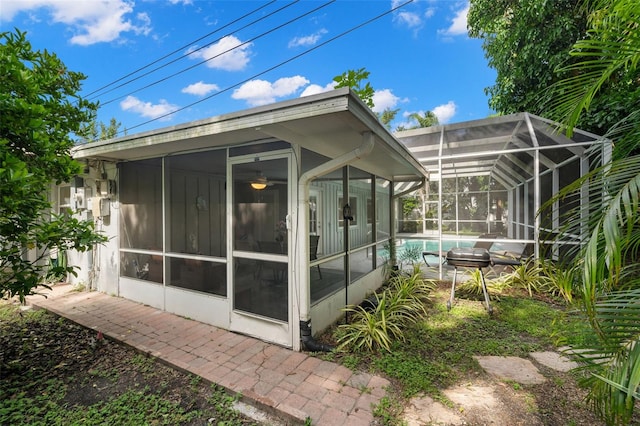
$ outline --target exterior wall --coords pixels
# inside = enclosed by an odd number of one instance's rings
[[[95,229],[108,237],[108,242],[97,246],[91,251],[83,253],[72,251],[67,253],[68,264],[78,266],[77,276],[69,275],[68,282],[75,286],[82,286],[109,294],[118,295],[119,264],[118,249],[118,201],[115,164],[110,163],[101,163],[99,168],[91,167],[88,172],[80,176],[83,179],[70,183],[70,200],[59,199],[59,191],[57,187],[53,192],[54,198],[53,202],[59,212],[69,207],[75,216],[84,220],[93,220]],[[116,183],[115,187],[110,189],[115,192],[111,194],[102,194],[100,184],[110,180]]]
[[[333,294],[311,307],[312,332],[316,335],[335,323],[343,314],[342,309],[345,305],[345,288]],[[348,288],[348,304],[358,304],[371,294],[383,284],[384,279],[383,266],[377,269],[350,284]]]
[[[132,235],[120,235],[126,199],[121,197],[122,173],[114,164],[100,162],[92,166],[90,174],[85,175],[81,185],[87,199],[83,207],[75,206],[75,214],[80,217],[94,220],[97,229],[108,237],[109,241],[89,253],[69,253],[69,262],[81,267],[77,277],[70,277],[70,283],[86,286],[105,293],[119,296],[163,310],[227,329],[234,329],[231,311],[231,298],[168,285],[168,277],[161,283],[121,275],[121,250]],[[212,235],[218,235],[218,242],[223,241],[227,224],[225,215],[204,221],[209,227],[199,230],[193,222],[175,220],[181,210],[179,204],[183,204],[185,209],[196,209],[194,202],[205,187],[211,200],[220,198],[220,180],[207,178],[197,172],[183,171],[167,175],[172,201],[164,200],[165,219],[157,217],[157,212],[143,211],[143,215],[129,218],[131,232],[140,232],[135,226],[166,221],[172,225],[160,227],[167,233],[167,249],[158,266],[170,261],[174,252],[189,255],[203,250],[202,244],[209,244],[207,252],[220,253],[224,248],[210,248]],[[340,222],[342,187],[342,180],[313,184],[322,199],[322,241],[325,254],[344,254],[344,229]],[[373,243],[372,223],[368,223],[368,199],[372,198],[370,182],[350,183],[350,202],[358,205],[353,211],[357,224],[349,227],[350,247],[360,247],[359,255],[365,256],[364,246]],[[343,283],[339,289],[323,298],[311,308],[313,331],[318,332],[332,324],[341,316],[345,301],[345,292]],[[381,285],[383,281],[382,265],[378,263],[378,270],[370,271],[373,264],[368,255],[369,247],[366,251],[368,264],[364,270],[352,269],[352,277],[359,276],[348,287],[349,303],[357,304]],[[144,176],[142,168],[135,167],[131,176],[137,188],[147,188],[139,194],[146,203],[152,205],[157,202],[160,189],[157,181]],[[116,182],[116,189],[104,203],[104,209],[99,209],[101,196],[97,183],[105,178]],[[388,198],[379,195],[377,212],[379,221],[388,220]],[[232,254],[227,254],[227,263],[220,263],[229,278],[234,275]],[[295,272],[290,277],[292,290],[301,285],[307,285]],[[287,345],[284,341],[272,340],[268,330],[274,324],[264,324],[266,332],[261,334],[265,339]],[[157,241],[153,246],[143,247],[142,251],[154,251],[148,256],[162,258],[154,253],[158,250]],[[208,207],[209,215],[214,214],[218,208],[212,202]],[[190,250],[191,240],[198,242],[197,250]],[[161,242],[163,237],[157,234],[148,237]],[[272,228],[262,230],[271,236]],[[297,253],[292,252],[289,259],[294,260]],[[295,349],[298,336],[293,336]],[[198,237],[189,239],[189,233]]]

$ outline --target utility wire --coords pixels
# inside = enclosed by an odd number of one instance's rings
[[[257,12],[275,2],[278,0],[273,0],[257,8],[211,32],[195,40],[190,42],[183,46],[178,48],[171,52],[117,79],[87,94],[84,98],[92,99],[100,95],[97,95],[90,98],[93,95],[147,68],[177,53],[202,40],[208,37]]]
[[[94,99],[98,96],[102,96],[124,86],[129,84],[153,73],[172,64],[212,45],[213,44],[234,33],[249,27],[287,8],[300,1],[301,0],[295,0],[295,1],[284,6],[247,24],[240,28],[235,30],[232,32],[220,37],[215,40],[195,49],[190,51],[175,59],[157,67],[143,74],[129,80],[98,95],[94,96],[88,100]],[[105,88],[112,85],[137,72],[147,68],[163,59],[164,59],[187,47],[232,24],[249,15],[248,13],[242,17],[237,19],[221,28],[207,35],[202,37],[195,41],[186,45],[179,49],[131,73],[126,76],[119,79],[105,87]],[[135,91],[111,100],[104,103],[105,105],[123,97],[124,97],[143,89],[139,89]],[[166,78],[158,81],[159,82],[166,80]],[[254,11],[249,14],[256,12]]]
[[[256,78],[274,70],[326,45],[379,19],[394,12],[399,9],[414,1],[415,0],[407,0],[407,1],[385,12],[373,17],[325,41],[296,55],[265,70],[239,82],[213,94],[173,111],[154,118],[128,128],[126,131],[140,127],[162,119],[196,105],[228,91]]]
[[[101,104],[101,106],[107,105],[123,98],[139,92],[161,83],[215,59],[225,54],[237,49],[284,27],[335,2],[337,0],[332,0],[290,20],[256,36],[238,45],[224,51],[204,60],[158,80],[120,96],[111,99]]]

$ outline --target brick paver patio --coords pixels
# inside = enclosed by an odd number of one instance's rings
[[[231,393],[241,393],[245,402],[272,413],[288,422],[303,424],[308,417],[314,425],[370,425],[373,421],[373,408],[385,394],[389,382],[384,378],[364,373],[356,373],[342,366],[255,339],[223,330],[219,328],[175,315],[119,297],[110,296],[99,292],[72,292],[69,285],[56,285],[51,292],[45,292],[49,297],[33,296],[28,298],[30,304],[48,310],[86,327],[100,331],[111,339],[125,343],[166,363],[224,387]]]

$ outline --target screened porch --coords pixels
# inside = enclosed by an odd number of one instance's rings
[[[399,239],[422,241],[423,247],[441,252],[453,246],[472,246],[480,242],[491,242],[513,250],[529,250],[531,255],[560,258],[567,245],[580,244],[579,236],[570,234],[562,235],[559,241],[554,238],[563,227],[562,219],[563,213],[577,206],[588,209],[589,203],[588,189],[585,185],[582,196],[556,201],[546,215],[537,215],[539,209],[563,188],[609,160],[612,147],[610,140],[576,129],[570,139],[561,131],[558,124],[527,112],[472,121],[417,129],[400,132],[395,135],[410,151],[429,173],[429,186],[404,198],[396,225]]]

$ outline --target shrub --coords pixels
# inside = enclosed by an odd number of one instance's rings
[[[399,274],[391,278],[387,286],[380,294],[376,294],[373,309],[367,309],[362,306],[347,306],[344,310],[347,314],[351,314],[351,322],[338,327],[337,338],[339,349],[343,349],[376,351],[382,349],[391,351],[391,342],[395,340],[404,340],[403,330],[408,325],[420,321],[426,314],[425,302],[430,292],[434,287],[434,283],[423,279],[419,266],[415,265],[412,274]]]
[[[543,272],[540,261],[532,259],[514,268],[514,271],[506,276],[505,279],[511,287],[523,289],[528,292],[530,297],[535,293],[542,293],[548,286],[548,277]]]
[[[477,269],[472,270],[470,273],[470,278],[467,280],[456,285],[457,289],[462,293],[474,297],[479,297],[483,296],[481,272]],[[485,273],[485,278],[488,294],[496,296],[502,294],[511,287],[510,280],[504,276],[500,276],[493,279],[488,280]]]

